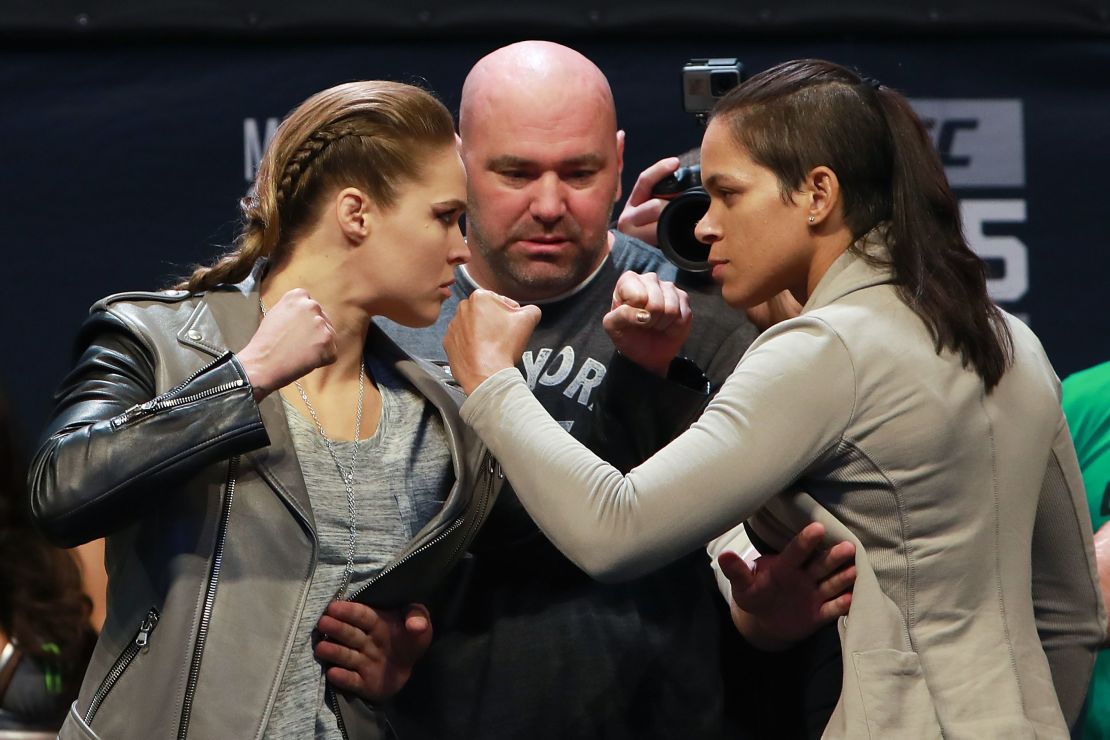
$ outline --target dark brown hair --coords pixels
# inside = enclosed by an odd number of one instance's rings
[[[455,142],[454,123],[448,110],[431,93],[411,85],[384,81],[361,81],[334,86],[311,97],[292,112],[278,128],[263,157],[250,193],[241,200],[243,227],[233,248],[212,265],[196,267],[191,276],[179,282],[175,288],[198,291],[245,279],[260,257],[282,258],[284,249],[314,222],[322,199],[341,187],[359,187],[383,209],[393,205],[402,184],[420,179],[427,155]]]
[[[712,115],[728,125],[735,141],[759,164],[776,173],[786,201],[799,189],[812,168],[824,165],[835,171],[840,184],[844,220],[856,241],[880,224],[886,225],[890,264],[901,298],[922,319],[933,336],[938,354],[944,347],[960,354],[964,367],[971,366],[981,378],[988,392],[998,383],[1012,360],[1012,338],[1002,313],[987,294],[985,265],[964,240],[958,205],[945,176],[941,161],[919,118],[901,94],[835,63],[818,60],[796,60],[773,67],[740,84],[720,100]],[[860,253],[872,262],[880,258]]]
[[[25,654],[35,657],[43,664],[57,666],[62,679],[62,690],[71,700],[75,698],[95,640],[95,634],[89,622],[92,604],[83,591],[79,568],[72,554],[49,545],[31,524],[26,483],[26,472],[6,399],[0,393],[0,628]]]

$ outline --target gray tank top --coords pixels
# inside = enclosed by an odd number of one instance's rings
[[[382,395],[381,419],[374,435],[359,442],[359,460],[355,468],[356,538],[354,566],[348,593],[354,593],[385,566],[440,509],[453,482],[450,457],[442,421],[435,407],[384,363],[372,361],[367,366]],[[313,656],[315,625],[339,588],[347,559],[349,537],[347,496],[338,471],[313,423],[284,401],[288,424],[311,502],[318,542],[318,560],[297,634],[265,735],[266,739],[341,738],[335,716],[325,701],[325,667]],[[339,459],[346,467],[351,457],[353,442],[332,443]]]

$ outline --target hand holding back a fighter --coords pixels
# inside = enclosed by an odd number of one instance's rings
[[[454,377],[466,393],[470,393],[487,378],[501,370],[514,367],[519,360],[541,316],[540,309],[533,305],[522,305],[511,299],[490,291],[479,289],[459,304],[445,334],[444,345]]]

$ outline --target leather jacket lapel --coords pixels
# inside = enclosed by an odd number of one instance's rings
[[[228,351],[239,352],[252,338],[261,320],[256,280],[249,278],[236,286],[222,287],[208,293],[179,335],[182,341],[219,354]],[[259,408],[271,445],[248,453],[244,457],[282,498],[311,532],[315,532],[314,519],[307,489],[294,448],[280,394],[274,392],[260,402]]]
[[[483,449],[474,435],[465,433],[458,409],[465,397],[460,388],[457,397],[453,397],[442,381],[406,354],[372,321],[367,337],[366,352],[388,360],[396,372],[415,387],[417,391],[436,407],[441,417],[450,448],[460,453],[452,455],[456,489],[470,490],[476,481]]]
[[[315,537],[315,523],[307,489],[289,430],[284,408],[279,394],[273,393],[258,405],[271,442],[270,446],[246,454],[249,462],[302,520]]]

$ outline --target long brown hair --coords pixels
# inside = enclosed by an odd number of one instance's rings
[[[843,216],[856,241],[879,224],[886,224],[890,264],[901,298],[924,321],[934,339],[937,353],[946,348],[959,353],[965,367],[971,366],[981,378],[988,392],[998,383],[1012,360],[1012,339],[1004,317],[987,293],[985,263],[966,245],[958,205],[924,125],[900,93],[832,62],[806,59],[784,63],[752,77],[722,97],[712,115],[728,125],[735,141],[759,164],[776,173],[786,201],[799,189],[812,168],[825,165],[835,172],[841,185]],[[876,256],[861,253],[864,258],[875,261]]]
[[[89,622],[92,603],[83,591],[79,568],[71,553],[53,547],[35,530],[30,520],[25,467],[6,399],[0,393],[0,629],[26,653],[49,665],[57,666],[62,679],[61,691],[75,699],[96,636]]]
[[[455,142],[453,120],[448,110],[431,93],[411,85],[384,81],[361,81],[337,85],[314,95],[295,109],[279,126],[261,161],[253,186],[241,202],[243,226],[233,248],[211,265],[196,267],[191,275],[173,287],[193,291],[208,290],[219,284],[243,281],[261,256],[281,260],[285,250],[315,219],[322,198],[339,188],[351,186],[363,189],[380,207],[387,208],[395,202],[401,184],[419,180],[428,154]]]

